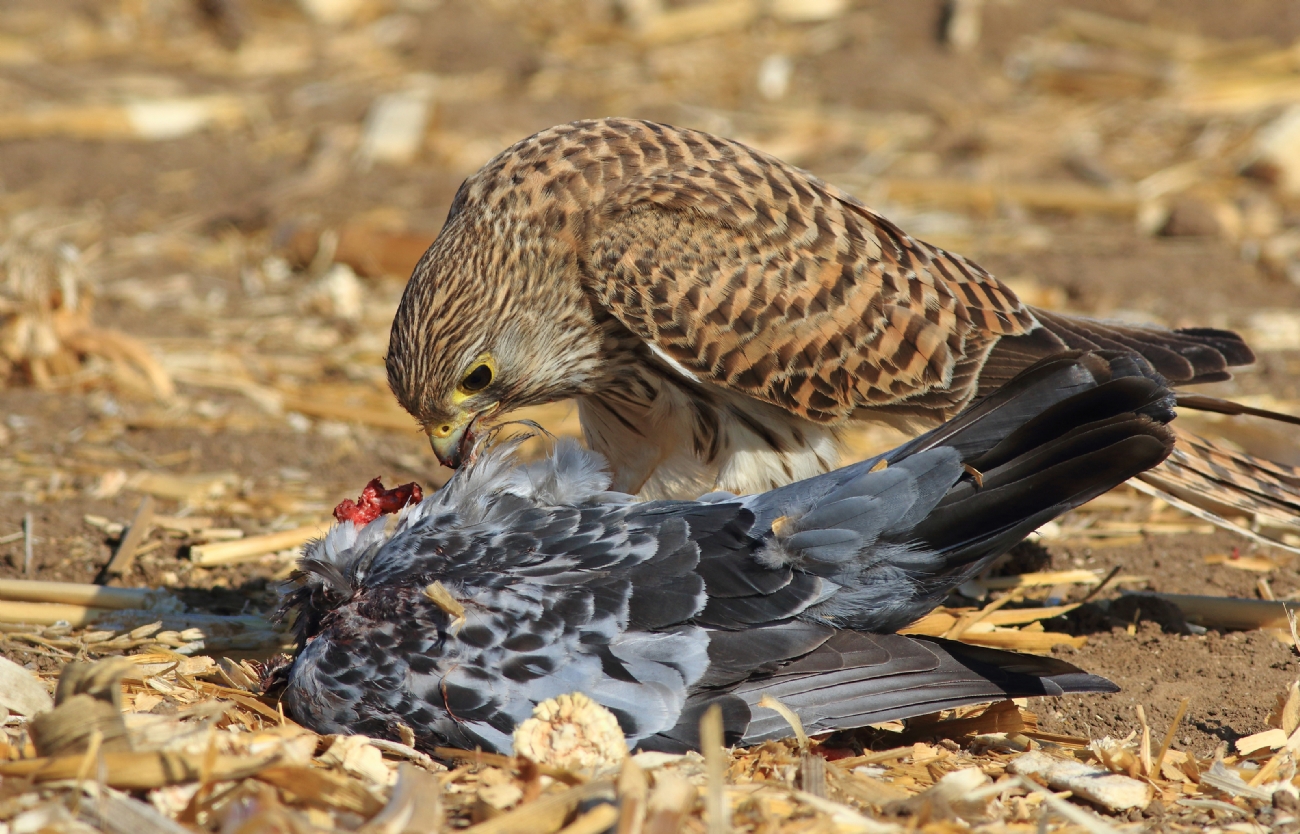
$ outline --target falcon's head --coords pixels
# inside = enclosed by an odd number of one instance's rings
[[[575,256],[564,252],[556,239],[539,235],[536,229],[507,232],[484,216],[501,211],[458,200],[452,216],[414,270],[393,321],[386,363],[389,383],[398,400],[421,424],[440,462],[455,469],[462,462],[476,432],[511,410],[592,393],[603,377],[602,338],[581,285]]]

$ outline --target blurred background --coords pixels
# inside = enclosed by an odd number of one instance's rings
[[[228,527],[264,531],[315,522],[374,475],[437,484],[442,477],[419,432],[386,392],[382,364],[391,315],[411,266],[435,236],[459,182],[512,142],[555,123],[610,114],[698,127],[754,144],[849,190],[914,234],[978,260],[1035,305],[1134,320],[1240,328],[1260,351],[1260,364],[1214,392],[1288,410],[1300,396],[1300,5],[1286,0],[699,0],[6,0],[0,8],[0,403],[0,559],[50,578],[89,579],[107,559],[112,533],[147,494],[175,515],[203,514]],[[139,559],[135,581],[176,585],[190,567],[175,556],[190,541],[183,528]],[[1295,439],[1236,421],[1221,430],[1246,447],[1297,463]],[[571,407],[560,405],[535,416],[559,431],[576,429]],[[898,439],[880,430],[852,439],[862,453]],[[230,583],[218,570],[202,583]]]

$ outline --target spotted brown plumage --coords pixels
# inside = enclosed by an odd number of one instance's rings
[[[919,427],[939,423],[1043,357],[1071,349],[1119,349],[1137,351],[1174,385],[1226,379],[1230,367],[1254,361],[1250,350],[1234,333],[1208,329],[1169,330],[1096,321],[1038,310],[1022,303],[1006,285],[963,257],[915,239],[847,193],[758,150],[702,132],[625,118],[560,124],[505,150],[461,186],[444,228],[416,268],[394,319],[387,363],[390,385],[400,401],[425,427],[441,460],[454,466],[474,429],[513,408],[576,397],[586,438],[612,463],[617,488],[649,497],[696,494],[711,487],[751,493],[830,470],[839,462],[839,431],[857,421],[874,420]]]

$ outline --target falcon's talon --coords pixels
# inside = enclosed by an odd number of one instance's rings
[[[983,474],[974,467],[967,463],[963,463],[963,470],[971,477],[975,484],[977,489],[983,489]]]

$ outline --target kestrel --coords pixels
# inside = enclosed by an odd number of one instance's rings
[[[714,703],[722,707],[727,744],[750,744],[789,734],[789,724],[757,703],[768,692],[796,711],[809,734],[903,718],[968,704],[1028,695],[1116,690],[1113,684],[1061,661],[897,634],[1037,527],[1163,460],[1172,446],[1173,395],[1143,361],[1126,353],[1074,353],[1043,361],[944,426],[880,457],[755,496],[714,493],[697,501],[639,502],[614,492],[600,457],[564,440],[549,459],[522,466],[511,460],[511,443],[489,449],[396,520],[344,521],[305,550],[297,585],[282,609],[296,612],[297,656],[277,673],[287,685],[282,702],[295,721],[323,733],[357,733],[397,739],[404,730],[426,751],[446,744],[511,753],[511,732],[542,701],[578,690],[614,712],[630,746],[666,750],[695,748],[700,715]]]
[[[842,430],[864,420],[917,428],[939,424],[1042,358],[1073,349],[1134,350],[1173,385],[1225,380],[1231,367],[1251,363],[1255,356],[1236,333],[1208,328],[1165,329],[1068,316],[1027,306],[1004,284],[967,259],[913,238],[849,194],[759,150],[699,131],[628,119],[578,121],[544,130],[504,151],[461,185],[442,231],[415,268],[394,320],[387,359],[388,382],[400,402],[422,424],[440,461],[454,467],[474,430],[512,409],[574,397],[587,441],[613,468],[615,489],[644,497],[691,497],[713,489],[752,494],[828,471],[838,465]],[[1207,479],[1218,489],[1239,491],[1215,507],[1271,505],[1278,516],[1294,519],[1300,510],[1272,470],[1243,457],[1230,460],[1231,477],[1190,444],[1175,451],[1182,470],[1161,468],[1164,485],[1195,494]]]

